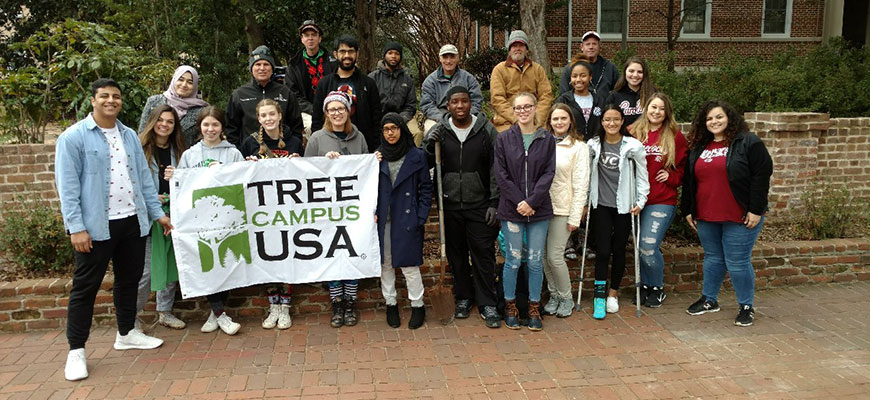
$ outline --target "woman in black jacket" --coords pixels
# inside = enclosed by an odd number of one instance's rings
[[[772,160],[763,142],[750,132],[742,116],[731,106],[724,102],[715,100],[704,103],[693,121],[689,137],[689,153],[682,195],[681,209],[688,223],[697,231],[704,250],[702,296],[686,310],[691,316],[720,311],[717,297],[726,272],[730,277],[737,296],[739,311],[734,324],[742,327],[752,325],[754,318],[753,300],[755,275],[751,261],[752,250],[762,226],[767,206],[769,183],[772,172]]]

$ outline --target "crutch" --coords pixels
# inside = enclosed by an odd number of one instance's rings
[[[584,232],[582,256],[581,257],[581,267],[579,279],[577,301],[575,307],[575,311],[580,311],[582,307],[581,304],[582,292],[582,288],[584,276],[584,270],[586,257],[587,243],[587,239],[589,231],[589,225],[591,216],[591,212],[592,208],[590,203],[587,207],[588,209],[586,216],[586,223]]]
[[[635,275],[636,297],[636,317],[640,318],[642,314],[641,309],[640,291],[641,287],[640,279],[639,258],[639,216],[630,213],[632,228],[632,233],[634,240],[634,259]],[[632,161],[632,184],[631,188],[633,193],[632,198],[634,202],[633,208],[637,203],[636,170],[636,166]]]

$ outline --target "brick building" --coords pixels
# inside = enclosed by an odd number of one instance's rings
[[[731,48],[744,55],[770,55],[788,48],[806,49],[819,44],[824,38],[841,35],[862,44],[870,42],[870,30],[867,23],[870,12],[867,0],[673,0],[677,18],[673,19],[674,31],[679,30],[680,17],[684,22],[676,46],[676,66],[711,66],[723,51]],[[610,57],[621,48],[623,17],[623,0],[567,0],[566,5],[547,14],[547,45],[551,66],[558,68],[564,65],[572,55],[580,51],[581,37],[586,31],[595,30],[602,35],[602,55]],[[628,46],[635,47],[640,57],[651,58],[667,51],[667,12],[669,0],[628,0]],[[504,46],[506,32],[479,25],[469,50]]]

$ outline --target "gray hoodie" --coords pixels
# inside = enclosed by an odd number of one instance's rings
[[[204,167],[208,165],[208,162],[215,161],[223,163],[230,163],[244,160],[243,156],[232,144],[223,139],[220,143],[213,147],[206,146],[202,140],[183,153],[177,168],[187,168]]]
[[[362,134],[355,125],[352,125],[352,132],[344,139],[339,139],[333,132],[323,129],[318,130],[312,134],[305,149],[305,157],[325,156],[329,151],[334,151],[344,155],[364,154],[368,153],[368,147],[365,139]]]

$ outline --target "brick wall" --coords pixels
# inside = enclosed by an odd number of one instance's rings
[[[762,37],[763,0],[712,1],[709,39],[681,38],[677,46],[676,66],[710,66],[725,50],[734,50],[740,54],[770,56],[793,46],[802,52],[817,45],[823,30],[824,2],[816,0],[794,0],[792,9],[790,39],[766,39],[755,41]],[[629,46],[635,47],[639,56],[651,58],[666,51],[667,18],[663,16],[667,11],[668,0],[629,0]],[[558,67],[563,66],[567,60],[568,9],[566,5],[547,13],[547,37],[551,38],[547,44],[551,66]],[[569,0],[573,2],[572,15],[572,54],[578,54],[580,46],[580,38],[585,32],[598,29],[598,0]],[[602,40],[602,55],[610,59],[622,47],[619,38]],[[488,27],[480,26],[481,48],[487,48]],[[752,41],[742,40],[715,41],[729,38],[752,38]],[[503,43],[503,34],[500,40],[494,40],[494,46],[501,47]],[[675,7],[677,13],[682,2],[678,0]],[[678,29],[678,21],[674,21],[674,29]]]
[[[756,288],[761,289],[791,285],[861,281],[870,280],[870,239],[838,239],[812,242],[758,243],[754,248],[752,261],[756,272]],[[1,283],[0,288],[0,331],[18,331],[65,328],[69,290],[72,283],[67,277]],[[703,254],[699,247],[665,250],[665,283],[667,291],[688,292],[700,292]],[[258,286],[231,291],[227,312],[234,317],[250,318],[246,323],[256,324],[264,316],[268,301],[261,295]],[[291,315],[325,312],[328,306],[328,292],[318,285],[295,285]],[[112,276],[104,280],[96,301],[94,318],[97,325],[114,325],[114,306],[112,302]],[[364,313],[377,307],[384,308],[377,279],[362,280],[359,295],[359,306]],[[176,300],[175,313],[185,320],[204,320],[210,310],[206,301],[200,299]],[[594,268],[590,263],[585,269],[584,297],[590,300]],[[437,279],[437,270],[428,263],[423,269],[425,287],[432,287]],[[634,273],[627,273],[622,285],[627,299],[631,294]],[[577,261],[570,261],[569,267],[576,294],[579,272]],[[400,305],[409,306],[403,280],[398,281]],[[142,316],[148,322],[152,322],[155,317],[152,311]],[[154,311],[154,303],[152,299],[145,310]],[[726,280],[722,290],[731,290],[730,282]],[[626,264],[631,268],[633,260],[630,256]]]
[[[14,200],[16,195],[21,195],[30,198],[40,198],[58,205],[57,196],[54,184],[54,145],[31,144],[33,145],[8,145],[0,146],[0,202],[5,203]]]

